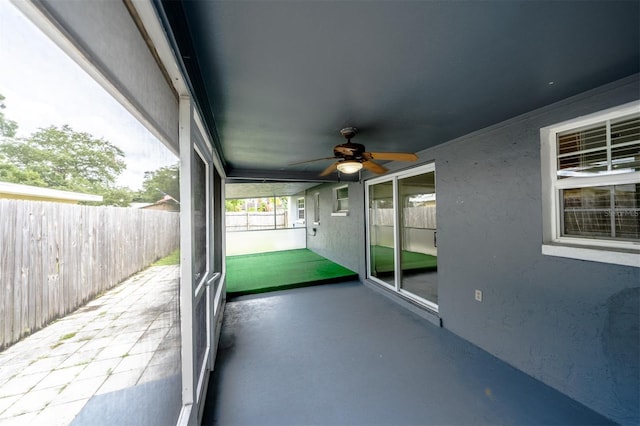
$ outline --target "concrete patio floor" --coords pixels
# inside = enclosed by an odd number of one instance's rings
[[[98,397],[124,391],[146,383],[171,379],[176,382],[178,395],[180,391],[180,381],[175,379],[180,373],[179,308],[179,266],[153,266],[135,275],[81,308],[17,343],[0,353],[0,425],[45,425],[100,424],[112,421],[104,411],[100,412],[101,419],[78,415],[84,410],[94,416],[98,409],[87,410]],[[123,407],[113,407],[112,411],[122,411]]]
[[[613,422],[456,336],[409,311],[358,281],[239,297],[226,305],[214,374],[210,380],[202,425],[367,425],[605,425]]]

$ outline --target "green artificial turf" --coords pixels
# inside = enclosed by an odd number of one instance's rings
[[[257,293],[292,288],[356,278],[357,274],[350,270],[332,262],[307,249],[299,249],[273,252],[233,256],[227,256],[226,261],[226,272],[227,294],[234,295]]]
[[[401,253],[402,270],[406,271],[411,270],[433,270],[437,269],[437,257],[431,255],[403,250]],[[392,248],[380,246],[372,246],[371,251],[375,267],[376,273],[390,272],[394,270],[394,257]]]

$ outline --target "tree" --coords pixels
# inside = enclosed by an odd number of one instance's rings
[[[0,159],[6,178],[21,183],[41,183],[41,186],[64,190],[98,194],[107,197],[111,191],[116,190],[115,183],[117,178],[125,169],[124,154],[122,150],[104,139],[94,137],[86,132],[76,132],[67,124],[60,128],[53,126],[41,129],[24,140],[12,139],[0,144]]]
[[[225,200],[225,205],[227,213],[228,212],[239,212],[243,211],[245,204],[245,200],[243,199],[227,199],[229,200]]]
[[[0,159],[0,181],[4,182],[8,182],[41,187],[47,186],[38,173],[30,170],[22,170],[12,164],[7,163]]]
[[[135,197],[135,201],[153,203],[161,199],[166,195],[168,195],[178,201],[180,200],[180,193],[179,189],[180,185],[179,176],[179,165],[177,162],[175,165],[162,167],[156,170],[145,172],[142,188]]]
[[[2,111],[2,110],[6,108],[4,104],[5,97],[0,93],[0,136],[8,137],[12,138],[16,136],[17,128],[18,130],[18,125],[15,121],[7,119]]]
[[[102,191],[100,195],[104,196],[103,197],[103,202],[98,204],[114,206],[125,207],[129,207],[134,198],[135,192],[130,189],[126,187],[113,187]]]

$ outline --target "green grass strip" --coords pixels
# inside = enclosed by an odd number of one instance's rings
[[[151,265],[152,266],[162,266],[175,265],[180,264],[180,251],[178,248],[167,256],[158,260]]]
[[[321,256],[307,249],[281,251],[233,256],[227,256],[226,261],[226,273],[227,293],[233,295],[257,293],[306,286],[314,284],[333,282],[356,278],[356,273]]]

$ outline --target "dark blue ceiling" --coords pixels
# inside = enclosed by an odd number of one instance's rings
[[[364,144],[371,151],[418,151],[615,80],[638,73],[640,62],[640,1],[410,1],[230,1],[192,0],[183,2],[163,1],[157,4],[174,39],[199,105],[218,142],[229,176],[302,179],[317,175],[330,161],[287,166],[296,161],[331,156],[333,146],[343,142],[339,129],[354,125],[362,130],[354,141]]]

